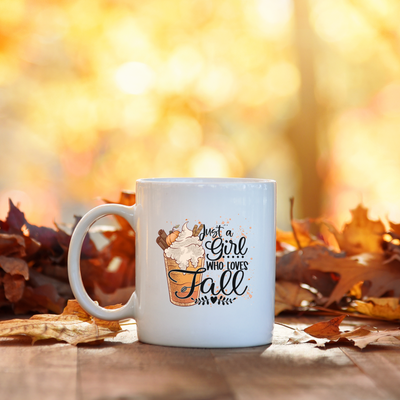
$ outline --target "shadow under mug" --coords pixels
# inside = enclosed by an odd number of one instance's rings
[[[156,179],[141,179],[136,182],[136,204],[132,206],[109,204],[99,206],[91,210],[80,220],[72,235],[68,257],[68,268],[71,287],[76,299],[87,312],[96,317],[106,320],[117,320],[132,318],[136,319],[139,340],[146,343],[171,346],[214,348],[256,346],[271,343],[274,318],[276,207],[276,182],[271,180],[243,178],[162,178]],[[111,310],[100,307],[88,295],[83,285],[80,270],[80,254],[84,238],[90,227],[97,219],[110,214],[119,215],[128,221],[136,233],[136,288],[129,301],[122,308]]]

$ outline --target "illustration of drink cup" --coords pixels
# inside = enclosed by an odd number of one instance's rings
[[[163,250],[164,260],[169,294],[169,298],[172,304],[179,306],[191,306],[196,304],[196,300],[199,298],[200,286],[204,270],[205,258],[205,253],[200,240],[198,236],[203,227],[195,225],[192,231],[189,229],[186,222],[183,226],[181,231],[172,230],[168,236],[163,229],[159,231],[156,241]]]
[[[189,259],[189,265],[186,270],[180,269],[178,263],[173,259],[168,257],[164,254],[165,263],[170,301],[177,306],[191,306],[195,304],[199,296],[200,286],[203,273],[199,270],[204,268],[205,256],[199,257],[195,267]]]

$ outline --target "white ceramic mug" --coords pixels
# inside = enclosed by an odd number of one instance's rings
[[[229,178],[172,178],[168,179],[142,179],[137,181],[135,206],[112,204],[101,205],[91,210],[81,219],[72,236],[68,258],[69,279],[74,295],[83,308],[92,315],[105,320],[136,319],[139,340],[146,343],[171,346],[216,348],[257,346],[271,343],[274,317],[276,206],[276,184],[273,180]],[[82,282],[79,262],[82,243],[89,228],[97,219],[110,214],[115,214],[123,217],[130,223],[136,234],[136,288],[129,301],[122,308],[111,310],[100,307],[87,295]]]

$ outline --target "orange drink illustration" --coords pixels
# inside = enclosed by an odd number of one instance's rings
[[[199,286],[202,280],[202,273],[200,269],[204,267],[205,256],[199,258],[195,268],[189,260],[189,265],[185,271],[181,270],[175,260],[164,256],[167,278],[170,300],[174,304],[180,306],[190,306],[195,304],[195,300],[199,297]]]
[[[192,231],[189,229],[186,222],[183,226],[181,231],[172,230],[168,236],[163,230],[158,231],[159,235],[156,241],[163,250],[167,281],[170,301],[175,305],[180,306],[190,306],[194,305],[196,300],[199,296],[200,284],[202,280],[202,275],[204,271],[205,253],[201,241],[198,236],[203,227],[195,225]]]

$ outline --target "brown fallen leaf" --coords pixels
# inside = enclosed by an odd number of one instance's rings
[[[365,326],[354,329],[356,330],[349,332],[342,333],[338,340],[343,339],[347,340],[354,343],[354,345],[362,349],[368,345],[374,343],[390,344],[395,345],[400,345],[400,329],[384,330],[378,330],[373,327],[369,326]]]
[[[37,226],[29,223],[23,211],[9,199],[9,213],[4,221],[0,220],[0,307],[5,307],[16,314],[32,312],[50,312],[61,313],[68,299],[73,297],[69,284],[67,269],[67,255],[71,237],[70,232],[74,228],[67,225],[54,223],[55,227]],[[95,287],[99,287],[102,293],[106,296],[116,293],[117,289],[135,286],[135,234],[128,222],[121,218],[116,218],[122,227],[102,232],[108,242],[100,251],[91,238],[91,233],[87,234],[83,242],[81,257],[81,266],[83,282],[90,296],[96,300]],[[135,203],[135,194],[131,192],[122,192],[119,202],[125,205],[131,205]],[[78,222],[81,217],[75,217],[75,227]],[[21,275],[25,282],[20,279]]]
[[[277,229],[276,233],[276,237],[277,245],[283,248],[288,248],[288,246],[283,246],[283,244],[289,245],[294,249],[298,248],[298,244],[300,244],[301,248],[309,246],[318,245],[323,245],[324,243],[310,235],[307,230],[308,226],[307,222],[303,221],[293,221],[293,226],[295,230],[296,227],[297,242],[293,232],[289,232]]]
[[[276,247],[277,251],[288,250],[290,251],[316,245],[326,245],[323,235],[316,236],[311,233],[311,227],[314,225],[318,226],[318,231],[322,221],[323,220],[309,218],[300,220],[294,219],[293,214],[294,202],[294,198],[290,198],[290,219],[292,230],[291,232],[286,232],[279,229],[276,230]]]
[[[103,236],[109,240],[108,245],[104,246],[100,253],[100,258],[106,262],[108,266],[104,274],[104,281],[98,280],[98,286],[102,292],[109,294],[113,293],[119,288],[123,288],[130,287],[135,285],[135,233],[132,227],[127,220],[119,216],[114,215],[121,229],[113,231],[107,230],[103,231]],[[120,198],[118,204],[129,206],[135,205],[136,197],[135,193],[127,191],[121,191]],[[117,265],[116,272],[110,272],[110,266]],[[107,203],[111,202],[107,200],[103,200]]]
[[[400,319],[400,309],[399,298],[378,298],[372,297],[364,301],[357,300],[352,303],[352,305],[356,311],[363,314],[368,315],[374,318],[381,318],[389,320],[393,320]]]
[[[47,314],[48,310],[58,314],[62,312],[66,304],[65,299],[59,295],[54,285],[50,284],[45,284],[35,287],[26,286],[24,292],[23,297],[21,300],[14,304],[14,314],[25,314],[30,311],[34,311]]]
[[[383,254],[373,253],[365,253],[359,255],[339,259],[328,254],[321,254],[318,259],[312,259],[308,260],[309,268],[313,270],[336,273],[341,277],[330,295],[325,307],[335,302],[339,302],[353,287],[361,281],[365,282],[369,280],[369,286],[366,290],[366,295],[373,297],[380,297],[389,291],[393,291],[393,296],[400,296],[400,261],[394,260],[389,263],[385,263],[385,259]]]
[[[389,221],[390,229],[394,232],[396,236],[400,237],[400,224],[392,223],[394,222]]]
[[[340,332],[339,326],[346,316],[342,314],[341,316],[335,317],[329,321],[321,322],[314,324],[309,327],[304,329],[304,332],[314,337],[319,338],[332,338],[337,336]]]
[[[30,336],[32,339],[32,344],[39,340],[50,339],[54,339],[74,345],[102,340],[108,337],[114,337],[123,330],[117,321],[106,321],[100,320],[91,316],[80,307],[76,300],[69,300],[66,307],[61,315],[35,315],[28,319],[16,319],[0,322],[0,337],[21,336]],[[120,307],[120,305],[109,307],[114,308]]]
[[[277,315],[283,311],[288,310],[293,310],[301,306],[301,302],[305,301],[309,303],[315,299],[315,295],[308,290],[301,287],[298,283],[286,281],[281,280],[276,282],[275,289],[275,315]]]
[[[337,283],[337,279],[330,273],[335,271],[320,272],[310,268],[311,261],[314,261],[317,266],[321,258],[330,256],[333,258],[343,258],[343,255],[335,253],[323,246],[315,245],[316,246],[311,246],[285,254],[277,259],[276,264],[276,276],[277,280],[283,280],[306,284],[316,289],[325,296],[329,296]]]
[[[14,303],[18,302],[22,297],[24,293],[25,286],[25,282],[24,278],[20,275],[13,275],[6,273],[1,281],[3,281],[5,297],[11,302]]]
[[[128,191],[122,191],[120,194],[120,198],[118,202],[118,204],[124,205],[126,206],[130,206],[136,203],[136,195],[134,192]],[[115,217],[118,223],[123,230],[128,230],[126,231],[132,230],[132,228],[128,221],[124,218],[120,216],[116,215],[115,216]],[[108,204],[112,203],[116,203],[103,198],[104,202]]]
[[[26,255],[25,246],[26,246],[24,238],[20,235],[12,234],[0,233],[0,254],[11,257],[12,256],[22,257]]]
[[[325,223],[334,235],[335,236],[341,250],[346,252],[347,255],[355,255],[368,252],[375,253],[382,253],[382,236],[386,230],[384,224],[379,220],[375,221],[368,219],[368,209],[363,207],[360,203],[357,208],[351,210],[352,218],[351,222],[345,225],[342,232],[338,232],[334,226],[326,222]]]
[[[370,326],[361,326],[351,331],[341,332],[339,326],[345,317],[343,316],[336,317],[328,321],[320,322],[312,325],[306,328],[302,331],[296,331],[293,340],[289,340],[289,343],[294,343],[296,344],[312,342],[314,337],[318,347],[324,346],[327,344],[341,342],[349,343],[362,349],[366,347],[367,345],[378,342],[396,344],[400,345],[400,329],[379,330]]]
[[[18,274],[23,276],[25,280],[29,280],[29,270],[27,262],[24,260],[19,258],[7,257],[0,255],[0,268],[1,268],[7,273],[14,275]]]

